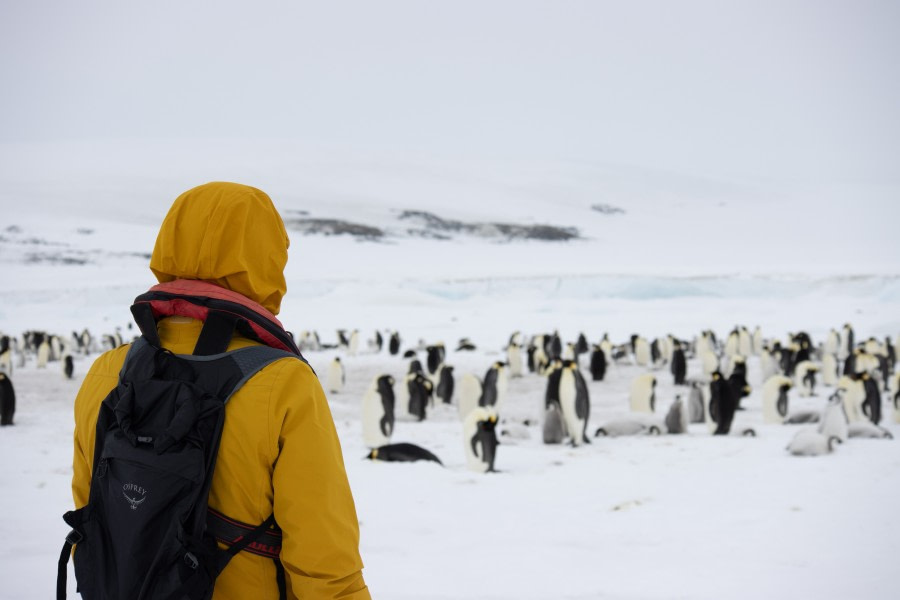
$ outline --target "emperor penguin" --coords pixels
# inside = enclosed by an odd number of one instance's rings
[[[837,384],[838,378],[838,364],[835,354],[826,352],[822,358],[822,384],[829,387],[833,387]]]
[[[874,355],[886,355],[886,351],[880,341],[873,337],[871,337],[865,341],[863,346],[867,353]]]
[[[543,444],[560,444],[564,440],[566,433],[563,419],[559,403],[555,401],[548,404],[544,414],[544,419],[542,431]]]
[[[691,383],[691,386],[687,402],[687,410],[689,423],[703,423],[706,419],[706,405],[704,395],[702,389],[708,386],[696,381]]]
[[[64,377],[68,379],[73,379],[74,368],[74,364],[72,355],[70,353],[66,353],[62,358],[62,363]]]
[[[375,377],[365,394],[363,398],[362,415],[363,436],[365,445],[371,448],[375,448],[389,443],[393,432],[395,419],[394,413],[395,405],[395,399],[393,387],[395,379],[388,374]]]
[[[795,369],[795,384],[798,389],[798,396],[805,397],[815,396],[816,374],[819,370],[818,366],[809,359],[798,364]]]
[[[667,363],[671,363],[673,359],[673,355],[676,345],[681,346],[681,342],[677,340],[671,333],[666,335],[665,354],[665,359]]]
[[[700,357],[704,375],[710,376],[719,370],[719,362],[718,358],[714,352],[708,350],[701,353]]]
[[[732,357],[740,354],[740,337],[739,330],[736,328],[731,331],[726,339],[724,350],[725,356]]]
[[[532,342],[531,363],[535,372],[543,373],[550,361],[545,349],[545,335],[538,335],[533,338]]]
[[[854,333],[852,326],[849,323],[845,323],[842,328],[840,350],[837,357],[841,360],[846,360],[853,352],[855,346]]]
[[[429,375],[435,375],[445,360],[445,348],[443,343],[438,343],[426,347],[427,356],[426,363]]]
[[[663,361],[663,355],[662,350],[660,346],[660,342],[659,338],[655,338],[650,344],[650,364],[654,367],[658,367],[662,365]]]
[[[554,331],[554,332],[547,342],[546,352],[551,360],[556,359],[560,359],[562,355],[562,341],[558,331]]]
[[[357,356],[359,349],[360,335],[358,330],[354,329],[351,333],[348,342],[347,352],[349,356]]]
[[[482,394],[478,402],[479,406],[493,406],[496,411],[500,412],[507,393],[508,385],[508,372],[504,363],[497,361],[487,371],[483,380],[482,390]]]
[[[632,412],[655,413],[655,401],[656,377],[652,374],[643,374],[634,379],[631,386],[630,399],[630,408]]]
[[[880,362],[877,357],[877,356],[868,352],[864,349],[860,349],[855,355],[854,366],[854,372],[857,374],[868,373],[869,375],[873,375],[880,369]]]
[[[753,354],[758,356],[762,351],[764,345],[764,341],[762,333],[760,326],[757,325],[754,330],[752,336],[752,344]]]
[[[458,395],[459,401],[458,406],[460,419],[464,420],[473,409],[479,406],[479,401],[482,395],[482,384],[480,379],[473,374],[467,373],[460,380],[459,391]]]
[[[840,334],[832,327],[826,337],[823,348],[823,353],[828,354],[837,355],[840,350]]]
[[[337,347],[346,353],[349,346],[349,340],[345,329],[337,329],[336,332],[338,340]]]
[[[587,433],[587,429],[590,410],[590,403],[587,385],[575,361],[564,361],[559,378],[559,395],[560,405],[569,435],[573,446],[578,446],[582,443],[590,443]]]
[[[840,393],[836,392],[830,396],[828,402],[822,412],[818,427],[818,432],[828,437],[836,437],[842,442],[848,438],[848,423],[844,410],[843,401]]]
[[[688,428],[689,412],[682,396],[678,395],[671,405],[665,419],[665,424],[669,434],[682,434],[687,432]]]
[[[709,386],[710,394],[710,398],[708,406],[710,419],[717,424],[713,432],[714,435],[727,435],[730,431],[735,412],[737,402],[732,388],[719,372],[714,372]]]
[[[762,348],[760,355],[760,360],[761,380],[766,381],[773,376],[779,374],[780,370],[779,361],[772,348],[766,346]]]
[[[56,335],[52,335],[50,338],[50,354],[49,361],[56,361],[60,359],[62,352],[62,348],[60,338]]]
[[[93,350],[93,340],[92,336],[86,327],[80,334],[81,347],[85,356],[90,355]]]
[[[711,352],[715,353],[715,346],[711,339],[709,332],[705,331],[696,339],[695,346],[696,354],[701,357],[706,352]]]
[[[495,465],[496,453],[499,443],[496,432],[496,428],[498,421],[498,416],[492,407],[477,407],[466,416],[463,428],[463,436],[468,468],[473,471],[482,473],[495,471]]]
[[[604,333],[604,335],[599,344],[601,349],[605,355],[605,361],[608,366],[613,360],[613,345],[609,339],[608,333]]]
[[[764,383],[762,391],[762,400],[763,422],[771,424],[783,424],[787,418],[789,401],[788,393],[793,385],[792,379],[782,375],[773,375]]]
[[[436,377],[437,384],[435,390],[435,395],[445,404],[451,404],[455,385],[453,374],[454,367],[443,363],[439,368]]]
[[[406,407],[408,414],[416,417],[418,421],[423,421],[426,417],[426,408],[430,402],[433,389],[433,384],[425,375],[419,372],[407,374],[403,381],[408,394],[408,403]]]
[[[509,376],[513,378],[518,378],[523,376],[523,362],[521,350],[521,345],[510,343],[506,349],[507,363],[509,366]]]
[[[751,334],[746,327],[742,326],[739,329],[739,345],[738,354],[745,357],[750,356],[753,352],[753,346]]]
[[[13,420],[16,406],[16,402],[15,393],[12,381],[8,375],[4,373],[0,373],[0,425],[4,426],[13,424]]]
[[[37,368],[46,368],[49,359],[50,353],[50,345],[48,340],[44,339],[38,348],[37,355]]]
[[[376,330],[374,340],[369,344],[371,352],[375,353],[379,353],[382,351],[384,344],[384,339],[382,333],[378,330]]]
[[[865,397],[862,407],[865,415],[876,425],[880,424],[881,418],[881,395],[877,381],[867,372],[864,372],[858,376],[863,382]]]
[[[650,365],[651,361],[651,353],[649,344],[645,338],[639,336],[634,339],[634,349],[635,361],[637,365],[645,367]]]
[[[837,390],[843,402],[844,410],[849,423],[865,420],[866,418],[863,411],[863,405],[866,396],[864,384],[861,379],[850,377],[845,375],[838,380]]]
[[[606,354],[599,345],[593,345],[590,360],[590,372],[593,381],[603,381],[606,373],[607,365],[607,359]]]
[[[817,456],[827,454],[832,452],[835,444],[841,441],[836,437],[830,437],[822,434],[814,428],[800,429],[785,449],[793,455],[800,456]]]
[[[728,384],[731,388],[735,402],[735,410],[744,410],[740,405],[741,400],[750,395],[752,389],[747,380],[747,369],[745,359],[742,355],[735,355],[732,359],[732,368],[727,380]]]
[[[8,342],[8,337],[5,349],[0,349],[0,372],[5,373],[10,376],[12,375],[13,367],[12,355],[13,351]]]
[[[345,375],[343,365],[339,357],[335,357],[329,364],[326,377],[327,384],[327,388],[330,393],[340,393],[343,389],[345,382]]]
[[[575,355],[576,361],[581,354],[585,354],[590,350],[589,345],[586,337],[583,332],[578,335],[575,345]]]
[[[397,355],[399,353],[401,342],[400,334],[396,331],[392,331],[390,336],[388,345],[389,349],[389,354],[393,356]]]
[[[671,371],[673,375],[675,385],[684,385],[687,371],[687,363],[684,350],[679,342],[675,342],[671,357]]]

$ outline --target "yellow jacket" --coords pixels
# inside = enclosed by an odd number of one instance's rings
[[[288,584],[288,598],[371,598],[361,573],[358,522],[331,413],[319,381],[303,361],[287,358],[265,367],[236,393],[226,407],[226,418],[209,498],[209,507],[247,524],[258,524],[273,513],[283,532],[281,556]],[[177,199],[161,228],[150,264],[160,283],[180,279],[200,279],[236,291],[276,314],[286,287],[283,276],[288,240],[280,217],[266,194],[253,188],[227,183],[210,183],[187,192]],[[75,402],[73,497],[77,508],[88,502],[96,423],[102,399],[115,387],[128,347],[123,347],[101,354],[87,374]],[[241,551],[218,577],[213,600],[238,600],[278,598],[274,563],[269,559]],[[162,345],[177,354],[190,354],[200,333],[201,321],[177,316],[160,320],[158,329]],[[228,349],[258,344],[236,334]]]

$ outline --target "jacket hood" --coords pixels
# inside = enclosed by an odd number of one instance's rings
[[[258,303],[274,314],[278,313],[287,287],[284,276],[289,240],[282,220],[268,195],[255,188],[235,183],[211,182],[189,190],[177,198],[162,223],[150,261],[150,269],[161,284],[178,279],[204,280],[238,293]]]

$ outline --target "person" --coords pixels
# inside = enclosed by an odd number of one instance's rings
[[[273,514],[282,534],[280,558],[285,574],[287,598],[337,598],[358,600],[371,598],[362,574],[358,521],[333,420],[322,388],[312,369],[303,361],[288,357],[276,361],[255,374],[229,401],[208,502],[210,509],[241,523],[257,525]],[[213,182],[191,189],[177,198],[162,223],[150,261],[150,268],[164,290],[190,290],[192,294],[235,300],[274,321],[287,287],[283,271],[288,257],[289,240],[282,220],[270,198],[260,190],[235,183]],[[116,385],[128,348],[127,344],[98,356],[85,378],[75,402],[73,498],[76,508],[88,504],[96,427],[101,402]],[[278,599],[277,566],[271,559],[244,551],[238,553],[216,579],[213,600]],[[176,354],[192,354],[203,325],[197,314],[176,302],[158,316],[157,329],[162,347]],[[263,343],[237,329],[227,347],[231,350]]]

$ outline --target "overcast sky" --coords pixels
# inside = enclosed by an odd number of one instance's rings
[[[815,182],[900,183],[900,1],[658,1],[582,2],[517,0],[262,2],[3,0],[0,11],[0,142],[120,138],[137,141],[148,138],[277,137],[377,148],[382,145],[414,151],[593,161],[637,165],[729,178],[796,179]]]

